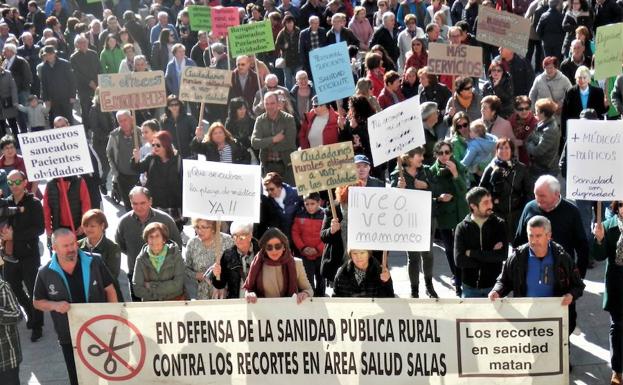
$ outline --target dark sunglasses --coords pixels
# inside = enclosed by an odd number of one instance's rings
[[[163,146],[159,143],[155,143],[151,145],[156,148],[160,148]]]
[[[279,244],[267,244],[265,247],[266,251],[274,251],[272,250],[278,251],[282,250],[284,246],[282,243],[277,243]]]
[[[438,150],[437,155],[450,155],[451,153],[451,151],[447,150],[443,151],[439,151]]]
[[[531,109],[528,107],[523,107],[515,109],[519,112],[525,111],[529,111]]]
[[[460,128],[467,128],[469,127],[469,123],[464,123],[462,124],[457,124],[457,127]]]
[[[23,181],[24,180],[19,179],[17,180],[13,180],[15,181],[8,180],[7,183],[8,186],[20,186]]]

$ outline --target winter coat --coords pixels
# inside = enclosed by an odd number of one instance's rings
[[[448,100],[452,97],[452,93],[448,87],[441,83],[430,84],[430,85],[426,87],[420,86],[419,95],[420,93],[420,103],[425,103],[423,102],[429,101],[437,103],[441,115],[445,114],[445,108],[448,104]]]
[[[111,50],[107,48],[102,51],[100,55],[101,71],[105,74],[114,74],[118,73],[120,66],[121,62],[125,57],[124,53],[119,47],[115,47],[115,48]]]
[[[529,97],[532,102],[532,107],[534,111],[534,105],[537,100],[545,98],[550,98],[559,105],[563,102],[566,93],[572,86],[570,81],[559,69],[553,78],[549,78],[545,72],[544,72],[537,76],[533,83],[529,93]]]
[[[377,260],[370,256],[368,266],[365,277],[359,285],[355,278],[355,264],[350,260],[343,265],[336,273],[334,284],[334,297],[350,297],[375,298],[394,297],[393,284],[391,278],[385,283],[380,278],[382,271],[381,266]]]
[[[292,228],[291,238],[302,259],[315,260],[322,256],[324,249],[324,244],[321,240],[320,235],[324,218],[324,213],[321,208],[315,214],[309,214],[305,207],[301,207],[295,216]],[[311,256],[303,255],[302,250],[306,247],[311,247],[316,249],[317,253]]]
[[[513,85],[514,95],[527,95],[534,80],[535,75],[531,64],[524,58],[516,54],[515,53],[510,61],[503,61],[498,54],[494,60],[503,62],[503,67],[508,69]]]
[[[144,245],[136,260],[133,277],[134,294],[144,301],[163,301],[179,299],[184,294],[184,285],[185,269],[184,260],[182,259],[180,247],[174,241],[169,241],[165,244],[168,248],[167,253],[159,272],[153,265],[148,254],[149,245]],[[144,286],[148,283],[149,287]]]
[[[17,87],[12,75],[9,71],[4,70],[0,70],[0,119],[12,119],[17,117],[17,106],[18,104]]]
[[[565,96],[563,103],[561,117],[561,149],[567,134],[567,119],[578,119],[582,110],[583,110],[581,100],[580,90],[578,85],[575,85],[568,90]],[[587,106],[586,108],[590,108],[594,109],[599,117],[606,113],[607,109],[604,104],[604,93],[602,88],[593,86],[589,84],[589,92]]]
[[[465,175],[465,168],[453,158],[451,159],[457,167],[458,175],[455,179],[448,169],[437,160],[430,169],[432,176],[432,185],[431,189],[433,197],[436,202],[436,212],[437,224],[439,229],[454,229],[459,222],[466,216],[469,210],[465,197],[467,190]],[[442,202],[436,198],[445,193],[450,194],[454,197],[448,202]]]
[[[174,146],[179,152],[184,159],[188,158],[192,155],[191,152],[190,144],[193,139],[195,130],[197,126],[196,119],[192,116],[187,115],[187,114],[183,112],[178,116],[177,120],[170,115],[166,117],[162,123],[162,129],[169,132],[173,140],[172,142]]]
[[[368,43],[371,39],[374,31],[371,25],[367,19],[365,19],[360,22],[354,16],[349,23],[348,27],[359,41],[359,48],[362,50],[368,50]]]
[[[558,159],[560,139],[560,130],[555,118],[551,117],[545,121],[539,123],[537,127],[524,143],[527,151],[530,157],[530,173],[533,178],[546,174],[557,175],[558,169]]]
[[[491,194],[494,204],[493,208],[494,212],[503,217],[514,211],[521,211],[527,201],[528,196],[532,193],[532,186],[528,177],[528,169],[523,163],[513,160],[507,168],[496,164],[496,157],[487,167],[484,172],[480,181],[480,187],[486,188]],[[509,233],[509,237],[513,235]]]
[[[452,116],[449,115],[450,108],[454,107],[455,113],[460,112],[465,112],[468,116],[471,122],[472,121],[479,119],[481,116],[480,106],[481,102],[481,96],[475,93],[474,93],[471,104],[465,109],[454,96],[448,100],[445,109],[446,113],[444,117],[445,123],[450,127],[452,123]]]
[[[560,59],[562,56],[562,47],[565,36],[565,33],[562,28],[562,24],[564,17],[562,13],[555,8],[554,9],[550,8],[541,16],[536,28],[536,33],[542,41],[545,56],[554,56]]]
[[[571,86],[576,84],[575,74],[579,66],[583,65],[588,68],[592,68],[592,56],[589,56],[585,53],[583,57],[583,61],[579,64],[575,63],[572,57],[568,57],[562,62],[560,66],[560,70],[566,78],[570,80]]]
[[[383,88],[383,89],[380,93],[377,99],[382,109],[385,109],[395,104],[397,104],[392,96],[390,92],[387,88]],[[405,100],[405,98],[400,89],[398,89],[395,93],[399,103]]]
[[[178,208],[182,208],[182,162],[179,154],[176,154],[165,163],[159,156],[151,154],[138,163],[131,159],[131,168],[140,173],[147,173],[147,182],[146,186],[152,194],[153,207],[165,209]]]
[[[286,193],[284,200],[284,206],[283,210],[273,198],[268,197],[270,204],[278,215],[279,219],[279,223],[278,227],[284,234],[291,235],[295,215],[303,205],[303,202],[296,189],[284,182],[282,186]]]
[[[398,33],[398,29],[394,28],[393,35],[384,27],[379,27],[374,33],[372,38],[370,42],[370,48],[377,44],[379,44],[385,48],[389,56],[393,61],[395,63],[397,63],[400,53],[397,43]]]
[[[256,253],[259,249],[258,242],[254,239],[252,239],[250,254],[242,258],[239,253],[235,245],[224,251],[221,260],[221,274],[218,281],[212,272],[208,275],[213,285],[216,289],[227,289],[227,299],[237,299],[241,297],[241,289],[246,279],[252,261]]]
[[[497,114],[506,119],[514,112],[514,97],[515,97],[512,80],[507,72],[503,72],[502,78],[497,85],[493,85],[493,80],[491,79],[484,84],[482,92],[483,97],[491,95],[494,95],[499,97],[501,101],[501,107]]]
[[[198,142],[196,137],[191,140],[190,149],[193,153],[201,154],[205,156],[207,161],[220,162],[220,155],[216,144],[209,142]],[[227,143],[230,145],[232,153],[232,163],[237,164],[250,164],[251,160],[250,153],[235,140]]]
[[[489,163],[493,157],[497,140],[497,137],[491,134],[486,133],[484,137],[479,137],[473,138],[467,142],[467,150],[465,156],[461,161],[461,163],[468,171],[473,172],[484,169],[484,165]]]
[[[275,43],[276,48],[280,50],[282,56],[285,60],[287,68],[296,69],[301,65],[299,51],[299,40],[300,30],[296,25],[291,33],[286,31],[285,26],[278,34]]]
[[[576,38],[575,30],[580,26],[586,26],[590,32],[593,30],[593,14],[592,10],[586,11],[581,11],[578,15],[574,15],[569,9],[564,15],[562,23],[562,28],[565,33],[565,36],[563,44],[563,57],[567,57],[570,51],[571,42]]]
[[[618,224],[618,215],[615,215],[603,222],[604,232],[604,238],[599,244],[595,238],[592,243],[590,255],[597,261],[607,260],[605,279],[605,287],[603,301],[603,309],[614,314],[623,314],[623,267],[615,264],[617,243],[621,233]]]
[[[338,115],[333,109],[329,107],[329,118],[322,132],[322,145],[334,144],[338,142],[339,130],[337,123]],[[311,111],[305,114],[298,136],[299,142],[301,149],[306,149],[310,148],[310,145],[308,137],[311,127],[316,116],[316,112],[312,109]]]

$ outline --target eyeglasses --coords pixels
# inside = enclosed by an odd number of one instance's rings
[[[519,113],[520,112],[529,111],[531,109],[528,107],[520,107],[516,109]]]
[[[20,186],[23,181],[22,179],[18,179],[13,181],[9,180],[7,181],[7,185],[10,186]]]
[[[460,89],[460,92],[465,91],[472,91],[472,86],[468,86],[470,87],[465,87]]]
[[[246,240],[250,238],[250,235],[234,235],[231,237],[235,240],[239,240],[242,241]]]
[[[278,251],[282,250],[284,246],[282,243],[279,243],[275,244],[267,244],[265,247],[266,251],[274,251],[272,250]]]
[[[160,148],[163,146],[159,143],[153,143],[152,146],[156,148]]]
[[[438,150],[437,155],[450,155],[451,153],[451,151],[447,150],[443,151],[439,151]]]

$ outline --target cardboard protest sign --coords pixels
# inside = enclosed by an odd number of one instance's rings
[[[222,36],[224,37],[228,35],[228,27],[232,26],[236,26],[240,25],[240,21],[239,12],[237,7],[223,7],[220,6],[216,7],[212,7],[211,12],[211,28],[213,36]]]
[[[59,128],[37,132],[17,134],[29,181],[34,181],[92,173],[93,169],[84,128],[82,125]]]
[[[350,186],[348,200],[348,247],[352,249],[375,250],[430,251],[431,214],[432,196],[430,191],[391,188],[355,187]]]
[[[623,136],[621,132],[620,122],[616,121],[574,120],[568,120],[567,149],[567,196],[573,199],[597,201],[623,200],[623,169],[621,162],[623,158]]]
[[[375,166],[382,164],[425,143],[425,138],[421,114],[419,99],[419,94],[400,103],[395,104],[380,112],[368,118],[368,130],[373,161]]]
[[[292,168],[294,173],[298,194],[302,195],[314,192],[328,190],[340,186],[354,184],[357,180],[357,175],[356,166],[354,162],[354,153],[352,142],[344,142],[335,144],[320,146],[291,153]]]
[[[508,48],[520,55],[525,56],[528,47],[530,30],[531,25],[530,20],[512,13],[503,11],[497,11],[496,9],[488,7],[479,7],[478,21],[477,26],[477,40],[496,46]]]
[[[621,72],[621,63],[623,63],[623,23],[604,25],[597,28],[595,39],[595,50],[594,61],[595,65],[594,78],[600,80],[610,77],[618,76]]]
[[[258,53],[274,51],[274,43],[271,25],[269,19],[261,22],[256,22],[233,27],[229,27],[230,57],[236,57],[240,55],[250,55]]]
[[[183,202],[182,207],[183,215],[187,217],[197,217],[205,219],[230,221],[239,220],[254,222],[259,222],[260,199],[261,189],[261,175],[260,166],[243,165],[215,162],[210,162],[184,159],[183,164]]]
[[[309,59],[314,81],[314,87],[318,97],[319,103],[323,104],[354,95],[355,85],[346,42],[341,42],[313,50],[309,54]]]
[[[454,75],[468,77],[481,77],[483,72],[482,52],[482,48],[462,44],[457,46],[449,44],[430,43],[428,50],[428,60],[427,65],[430,69],[429,73],[433,74],[448,75]]]
[[[80,385],[96,385],[114,382],[129,385],[161,384],[180,385],[203,385],[207,382],[222,385],[315,385],[319,383],[353,385],[413,385],[436,384],[471,385],[547,385],[568,383],[568,312],[558,298],[510,298],[494,302],[481,299],[439,299],[435,301],[397,298],[315,298],[297,305],[292,298],[261,298],[254,304],[246,304],[244,299],[127,303],[72,304],[68,316],[78,378]]]
[[[189,18],[191,30],[196,31],[204,31],[209,32],[212,28],[211,24],[212,22],[211,11],[211,7],[204,5],[190,5],[186,8],[188,8]]]
[[[161,71],[147,71],[145,72],[135,72],[115,74],[102,74],[98,75],[100,101],[102,112],[111,112],[125,109],[134,110],[148,109],[166,106],[166,96],[164,73]]]
[[[186,66],[182,73],[180,87],[180,100],[193,102],[219,104],[227,104],[229,91],[231,83],[231,71],[223,70],[213,68],[191,67]]]

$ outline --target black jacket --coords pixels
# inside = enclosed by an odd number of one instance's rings
[[[334,283],[334,297],[350,297],[377,298],[394,297],[393,284],[391,278],[386,282],[381,281],[380,276],[382,271],[381,266],[375,258],[370,257],[368,266],[365,277],[359,285],[355,278],[355,267],[352,261],[346,262],[337,272]]]
[[[40,256],[38,244],[40,235],[45,231],[44,223],[43,210],[40,200],[30,193],[26,193],[21,201],[16,204],[12,195],[5,200],[11,206],[23,207],[25,211],[19,212],[9,219],[9,223],[13,230],[13,235],[14,249],[13,254],[15,258],[20,259],[34,257],[39,258]]]
[[[396,64],[400,55],[400,51],[397,44],[397,39],[399,31],[396,27],[393,32],[393,36],[385,27],[379,27],[374,33],[370,42],[370,48],[377,44],[383,46],[386,50],[390,58],[395,62]]]
[[[243,268],[241,258],[235,245],[224,251],[221,260],[221,273],[220,280],[217,280],[213,273],[211,271],[208,277],[216,289],[222,289],[227,288],[227,299],[236,299],[240,298],[240,292],[241,284],[246,278],[245,272],[248,272],[255,253],[259,250],[258,242],[254,239],[252,239],[252,247],[248,265]]]
[[[562,47],[565,36],[565,33],[562,28],[562,25],[564,17],[562,13],[556,9],[551,9],[551,8],[542,14],[536,28],[537,35],[541,38],[545,56],[554,56],[560,59],[562,56]]]
[[[312,75],[310,67],[309,57],[309,53],[312,49],[311,48],[311,30],[308,28],[304,28],[301,32],[299,36],[299,51],[301,58],[301,63],[304,65],[305,69],[310,76]],[[326,40],[326,29],[319,27],[317,31],[319,43],[319,47],[323,47],[327,45]],[[305,23],[307,23],[307,19],[305,19]]]
[[[153,207],[166,209],[173,208],[182,208],[182,163],[179,153],[175,155],[164,164],[160,157],[155,155],[150,154],[139,163],[137,163],[131,160],[131,167],[140,173],[147,172],[147,182],[146,186],[152,194],[153,203]]]
[[[30,89],[33,78],[29,62],[25,59],[18,55],[15,55],[12,65],[8,69],[12,74],[16,84],[18,92],[25,91],[30,93]]]
[[[582,105],[579,86],[575,85],[568,90],[563,101],[561,116],[561,134],[560,151],[561,151],[566,140],[567,130],[567,119],[578,119],[582,110]],[[589,84],[589,93],[587,107],[595,110],[600,117],[607,112],[607,108],[604,105],[604,93],[601,87],[593,86]]]
[[[76,97],[76,82],[69,62],[61,58],[57,57],[54,66],[50,66],[47,62],[42,65],[41,72],[41,97],[43,101],[50,101],[60,103],[68,103],[69,99]]]
[[[206,161],[220,162],[220,157],[217,146],[213,143],[209,142],[208,143],[198,142],[195,136],[190,143],[190,150],[194,153],[206,155]],[[232,154],[232,163],[237,164],[250,164],[251,159],[248,151],[240,145],[236,140],[232,142],[228,142],[231,148]]]
[[[575,76],[576,71],[580,66],[576,64],[571,57],[567,57],[560,65],[560,71],[568,78],[572,85],[576,85],[576,81]],[[592,57],[585,54],[584,59],[581,65],[591,68],[592,61]]]
[[[514,95],[528,95],[534,81],[534,71],[530,63],[525,59],[514,53],[513,59],[510,60],[509,65],[510,69],[509,73],[513,84]],[[494,60],[502,61],[501,57],[498,55]]]
[[[493,162],[486,167],[480,181],[480,187],[484,187],[491,193],[494,203],[494,212],[501,216],[505,216],[514,211],[521,211],[532,191],[532,187],[527,168],[522,162],[514,161],[511,167],[499,166],[494,164]]]
[[[70,61],[73,72],[76,79],[76,85],[79,93],[86,94],[92,92],[92,88],[89,86],[89,82],[94,81],[96,85],[98,81],[98,76],[101,72],[101,67],[99,58],[96,52],[92,50],[87,50],[85,53],[78,51],[71,55]]]
[[[342,239],[341,230],[339,230],[332,235],[330,229],[333,216],[331,209],[328,208],[324,210],[325,214],[321,230],[320,237],[325,245],[323,252],[321,264],[321,275],[329,281],[334,281],[337,271],[344,262],[344,247]],[[341,222],[343,218],[340,207],[336,204],[336,212],[338,220]]]
[[[359,47],[360,42],[358,38],[354,34],[352,31],[347,28],[342,28],[340,35],[342,41],[346,41],[348,46],[353,45]],[[336,36],[334,30],[330,29],[327,33],[327,45],[330,45],[336,43]]]
[[[462,282],[473,288],[492,288],[497,278],[501,271],[503,262],[507,257],[508,247],[508,239],[504,220],[493,214],[487,219],[481,228],[472,219],[469,213],[464,220],[458,224],[455,231],[454,256],[457,268],[461,269]],[[495,251],[494,246],[500,242],[504,245]],[[465,255],[469,249],[470,255]]]
[[[491,95],[499,96],[502,104],[497,114],[506,120],[514,111],[514,89],[511,77],[508,73],[504,72],[502,78],[498,84],[494,86],[491,78],[484,84],[482,94],[483,97]]]
[[[595,33],[598,27],[610,24],[621,22],[622,18],[622,11],[619,7],[614,0],[605,0],[601,5],[597,4],[595,8],[595,14],[593,26],[594,28],[593,33]]]
[[[169,132],[173,140],[173,145],[181,154],[182,158],[186,159],[191,156],[191,152],[190,143],[194,136],[194,132],[197,126],[196,119],[182,112],[176,121],[172,116],[168,116],[162,123],[162,129]]]

